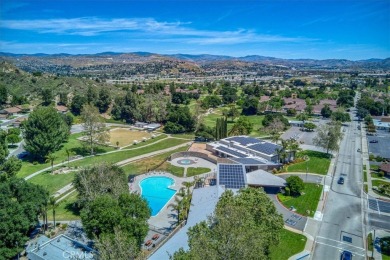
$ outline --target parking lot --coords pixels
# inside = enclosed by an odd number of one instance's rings
[[[384,158],[390,159],[390,132],[386,132],[385,130],[377,130],[376,135],[377,136],[367,136],[368,142],[369,152],[370,154],[374,154],[376,156],[380,156]],[[374,139],[375,140],[379,141],[377,143],[373,143]]]
[[[317,134],[315,130],[312,132],[302,131],[301,128],[302,127],[292,126],[280,137],[285,140],[288,139],[293,138],[297,140],[300,144],[311,145],[313,145],[313,139],[316,135]],[[313,123],[317,125],[317,127],[328,122],[329,122],[329,120],[317,119],[312,121]]]

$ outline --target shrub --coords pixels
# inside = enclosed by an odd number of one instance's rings
[[[39,163],[37,161],[33,161],[33,165],[37,165]]]
[[[290,196],[290,189],[287,187],[285,187],[285,196]]]
[[[288,189],[289,188],[292,195],[300,195],[304,188],[304,184],[302,179],[297,176],[291,176],[286,179],[287,184]]]
[[[369,156],[369,161],[374,161],[375,159],[375,155],[371,154]]]
[[[383,171],[379,171],[378,173],[378,177],[383,178],[384,176],[385,175]]]

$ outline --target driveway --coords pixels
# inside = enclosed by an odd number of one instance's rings
[[[304,230],[307,220],[307,218],[303,216],[297,214],[283,206],[278,200],[277,197],[277,193],[279,192],[279,188],[275,188],[267,187],[264,189],[267,194],[274,204],[278,212],[283,215],[282,216],[284,221],[284,224],[295,229],[302,231]]]

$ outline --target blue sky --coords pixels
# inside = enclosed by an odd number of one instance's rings
[[[319,59],[342,58],[354,60],[373,58],[390,58],[390,0],[340,0],[282,1],[272,0],[260,1],[186,0],[176,1],[164,0],[156,1],[146,0],[142,1],[130,0],[28,0],[0,0],[0,51],[16,53],[60,53],[83,54],[111,51],[118,52],[129,52],[142,51],[166,54],[186,53],[191,54],[213,54],[234,56],[259,55],[283,58],[312,58]]]

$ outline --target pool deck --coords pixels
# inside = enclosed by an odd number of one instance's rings
[[[170,232],[174,227],[177,222],[176,216],[176,212],[167,206],[172,203],[173,203],[175,194],[160,211],[156,216],[152,217],[148,220],[149,225],[153,227],[163,233],[166,232]],[[178,191],[182,187],[183,187],[182,183],[186,181],[193,181],[193,177],[187,178],[180,178],[173,175],[169,173],[160,171],[153,171],[142,175],[136,176],[134,182],[129,184],[131,192],[135,192],[141,194],[141,189],[139,183],[143,180],[150,177],[168,177],[174,179],[174,185],[169,187]]]
[[[175,166],[182,167],[185,169],[184,174],[184,176],[186,176],[187,168],[191,167],[195,168],[197,167],[210,168],[211,170],[211,172],[215,172],[217,167],[216,164],[210,162],[202,158],[189,156],[190,157],[180,157],[173,159],[170,163]],[[186,165],[181,164],[178,162],[182,160],[190,160],[196,163],[194,163]]]

